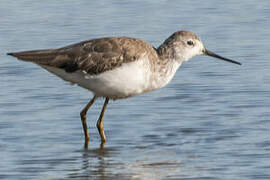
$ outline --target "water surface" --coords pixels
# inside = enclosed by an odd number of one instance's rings
[[[24,0],[20,1],[0,1],[0,153],[0,179],[94,179],[98,180],[113,179],[157,180],[196,179],[220,179],[224,180],[239,179],[270,179],[270,110],[270,96],[269,25],[270,7],[269,1],[233,1],[219,2],[208,0],[202,3],[187,1],[168,1],[162,0],[157,2],[153,0],[125,2],[103,1],[92,2],[84,0],[72,1],[39,1]],[[160,90],[125,100],[110,102],[105,117],[104,124],[108,140],[104,149],[99,148],[99,136],[95,125],[103,103],[101,98],[88,112],[88,122],[90,133],[90,146],[88,150],[83,149],[83,135],[79,113],[92,96],[90,92],[79,87],[73,86],[33,64],[18,61],[11,57],[6,56],[6,52],[59,47],[84,40],[106,36],[129,36],[143,39],[156,46],[163,42],[171,33],[181,29],[187,29],[199,34],[207,48],[217,53],[242,62],[242,67],[207,57],[197,57],[182,65],[172,81],[168,86]]]

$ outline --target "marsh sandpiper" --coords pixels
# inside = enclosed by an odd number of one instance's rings
[[[236,64],[241,65],[239,62],[220,56],[206,49],[198,36],[189,31],[179,31],[174,33],[157,48],[154,47],[145,41],[134,38],[124,37],[111,37],[94,39],[67,46],[62,48],[54,49],[39,50],[18,52],[7,54],[24,61],[32,62],[44,68],[50,72],[69,82],[76,84],[93,92],[94,96],[81,112],[80,115],[85,137],[85,143],[84,145],[87,149],[89,142],[89,134],[86,119],[86,115],[88,110],[98,97],[104,97],[105,101],[101,113],[97,122],[97,126],[101,139],[101,147],[106,141],[106,137],[104,132],[103,123],[104,114],[108,103],[110,99],[114,100],[127,98],[158,89],[163,87],[169,83],[182,63],[198,55],[207,55]]]

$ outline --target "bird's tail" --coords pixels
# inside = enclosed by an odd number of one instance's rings
[[[13,56],[20,60],[33,62],[38,64],[42,64],[47,65],[45,64],[50,64],[50,62],[54,59],[55,59],[58,54],[59,53],[55,50],[57,49],[48,49],[46,50],[39,50],[29,51],[17,52],[7,53],[7,55]]]

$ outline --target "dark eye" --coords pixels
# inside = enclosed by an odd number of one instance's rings
[[[188,40],[187,43],[188,45],[193,46],[194,44],[195,43],[191,40]]]

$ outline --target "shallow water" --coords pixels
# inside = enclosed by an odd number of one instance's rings
[[[163,180],[190,179],[223,179],[270,179],[270,96],[269,25],[270,7],[269,1],[236,1],[219,2],[207,0],[202,3],[187,1],[162,1],[157,2],[153,0],[128,2],[100,1],[93,3],[85,0],[71,1],[0,1],[0,8],[0,159],[0,179],[91,179],[103,180],[108,179]],[[88,123],[90,131],[90,146],[88,150],[83,149],[83,135],[79,113],[92,96],[90,92],[79,87],[73,86],[33,64],[21,62],[5,55],[6,52],[59,47],[84,40],[105,36],[128,36],[141,38],[157,46],[173,32],[181,29],[191,30],[199,35],[208,49],[225,56],[243,62],[242,67],[207,57],[197,57],[182,65],[171,83],[163,89],[126,100],[111,101],[105,116],[104,124],[108,140],[103,150],[99,148],[99,136],[95,124],[103,103],[101,98],[88,113]]]

